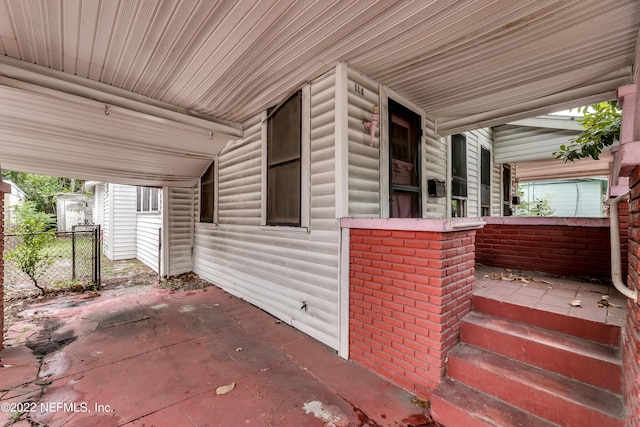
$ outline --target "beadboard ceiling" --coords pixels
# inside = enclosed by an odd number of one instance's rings
[[[158,103],[220,125],[208,144],[180,142],[196,159],[179,167],[170,161],[172,149],[152,160],[153,144],[148,145],[147,157],[128,157],[143,170],[138,174],[121,164],[120,173],[128,171],[132,183],[191,185],[208,161],[233,134],[234,126],[286,97],[295,88],[328,71],[343,61],[404,95],[436,119],[438,133],[443,135],[483,126],[493,125],[613,97],[618,86],[632,83],[640,21],[640,2],[633,0],[462,1],[440,0],[395,1],[381,0],[238,0],[0,0],[0,55],[28,66],[37,66],[106,85]],[[0,135],[0,162],[3,167],[28,167],[23,153],[8,140],[18,137],[18,129]],[[103,169],[100,176],[114,174],[109,165],[85,159],[88,168]],[[7,113],[11,106],[0,107],[0,120],[19,120]],[[13,86],[9,92],[20,102],[15,90],[34,91]],[[32,129],[21,137],[35,143]],[[143,174],[153,170],[156,178],[146,181]],[[60,158],[59,168],[75,168],[71,161],[65,166]],[[39,169],[47,171],[46,154]],[[140,145],[149,144],[148,136],[137,141]]]

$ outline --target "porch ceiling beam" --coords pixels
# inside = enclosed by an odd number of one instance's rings
[[[605,82],[607,89],[590,95],[576,94],[574,99],[571,95],[571,91],[533,100],[509,107],[465,117],[455,118],[441,118],[436,120],[436,133],[441,136],[446,136],[476,129],[496,126],[540,115],[544,115],[555,111],[559,111],[609,100],[616,99],[617,91],[608,87],[618,87],[628,83],[628,79],[622,79],[618,82]]]
[[[242,137],[242,124],[210,117],[191,110],[166,103],[122,89],[109,85],[48,68],[7,57],[0,57],[0,75],[16,81],[27,83],[65,93],[71,94],[98,101],[110,105],[124,108],[164,119],[204,129],[210,132],[234,138]]]
[[[580,117],[575,117],[567,118],[563,116],[553,116],[541,117],[537,117],[514,121],[507,124],[521,126],[550,129],[569,130],[580,132],[582,132],[583,128],[581,124],[575,120]]]

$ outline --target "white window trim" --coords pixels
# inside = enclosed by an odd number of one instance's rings
[[[299,227],[295,226],[279,225],[275,226],[267,225],[267,175],[268,171],[267,150],[267,111],[262,111],[261,138],[262,142],[261,159],[261,226],[263,230],[268,231],[301,232],[309,233],[310,221],[310,133],[311,109],[311,87],[307,84],[302,88],[301,113],[301,167],[300,206],[301,223]]]
[[[139,186],[136,189],[136,214],[147,215],[156,215],[162,212],[162,188],[149,187]],[[144,200],[142,203],[142,209],[138,211],[139,193],[140,189],[143,197],[145,192],[145,188],[149,189],[148,193],[149,201],[149,210],[143,210],[144,204]],[[158,197],[158,210],[151,210],[151,191],[157,191]]]

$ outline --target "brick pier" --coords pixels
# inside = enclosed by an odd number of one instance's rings
[[[466,219],[465,223],[446,220],[359,220],[343,221],[343,227],[350,228],[349,358],[365,366],[406,389],[427,397],[444,376],[446,355],[459,340],[460,320],[470,311],[475,268],[474,254],[475,232],[473,219]]]

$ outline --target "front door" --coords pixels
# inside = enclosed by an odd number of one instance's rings
[[[394,218],[421,218],[420,164],[420,155],[421,123],[420,116],[390,99],[389,104],[389,136],[390,158],[390,216]]]

